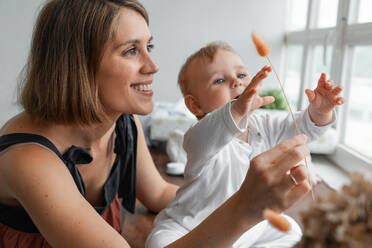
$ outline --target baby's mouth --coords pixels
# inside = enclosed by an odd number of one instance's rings
[[[237,95],[234,99],[234,100],[239,98],[240,96],[241,95]]]

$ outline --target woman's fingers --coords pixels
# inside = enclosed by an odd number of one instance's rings
[[[288,190],[292,189],[294,187],[298,184],[303,182],[303,181],[307,180],[307,174],[305,169],[303,165],[299,165],[299,166],[292,167],[286,174],[287,175],[282,176],[282,180],[280,182],[277,187],[279,189],[278,192],[283,192],[280,194],[284,195],[286,194]]]
[[[296,185],[307,179],[307,171],[303,165],[302,164],[291,168],[289,174],[293,179],[291,179],[291,181],[295,180]]]
[[[297,164],[301,161],[308,155],[310,154],[310,149],[305,145],[307,144],[303,144],[295,147],[286,153],[277,163],[273,165],[273,169],[277,171],[279,174],[278,176],[283,175],[285,175],[287,171],[291,169],[291,167],[292,167]]]
[[[292,167],[296,166],[298,162],[302,161],[309,152],[309,150],[306,146],[307,137],[304,135],[298,135],[281,143],[273,148],[257,156],[251,161],[247,176],[241,188],[240,192],[247,198],[250,204],[254,198],[256,208],[252,211],[261,211],[266,208],[276,209],[281,211],[286,209],[311,189],[306,180],[306,174],[303,166],[299,166],[292,169],[292,174],[293,180],[285,173]]]
[[[291,206],[300,199],[305,196],[305,194],[309,192],[311,189],[311,188],[307,181],[302,181],[304,182],[299,183],[286,193],[284,202],[285,206],[283,207],[287,208]]]
[[[300,134],[279,144],[273,148],[259,155],[252,160],[251,165],[251,166],[256,167],[256,166],[269,167],[276,164],[277,162],[281,160],[288,155],[288,153],[292,151],[297,147],[306,143],[307,137],[306,135],[302,134]],[[284,172],[290,169],[293,166],[297,163],[293,163],[286,167],[288,168]],[[302,160],[297,161],[298,162]]]

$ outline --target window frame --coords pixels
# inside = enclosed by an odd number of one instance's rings
[[[339,0],[337,14],[336,26],[327,28],[316,28],[317,9],[319,5],[319,0],[308,0],[307,24],[304,30],[286,32],[284,42],[286,46],[295,45],[303,45],[302,63],[301,72],[301,84],[297,109],[304,109],[306,103],[304,94],[301,94],[310,83],[311,77],[312,56],[315,46],[320,45],[326,46],[333,45],[332,61],[330,71],[330,77],[336,82],[340,82],[344,89],[343,96],[345,99],[345,103],[343,107],[337,109],[338,121],[335,125],[340,142],[337,146],[335,152],[326,157],[350,174],[356,171],[364,173],[372,173],[372,160],[343,144],[346,132],[345,125],[347,117],[348,103],[352,73],[353,55],[354,46],[372,45],[372,22],[364,23],[356,23],[359,7],[359,0]]]

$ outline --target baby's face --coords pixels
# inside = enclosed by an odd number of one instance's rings
[[[190,85],[189,86],[191,94],[195,97],[204,115],[213,111],[235,98],[239,97],[250,82],[248,72],[239,56],[232,52],[224,50],[218,50],[213,61],[209,62],[205,60],[198,60],[191,66],[188,72]]]

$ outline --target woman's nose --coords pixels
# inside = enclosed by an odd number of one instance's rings
[[[159,69],[159,67],[154,61],[150,55],[151,54],[147,54],[145,57],[143,66],[142,67],[142,73],[148,74],[152,74],[156,73]]]

